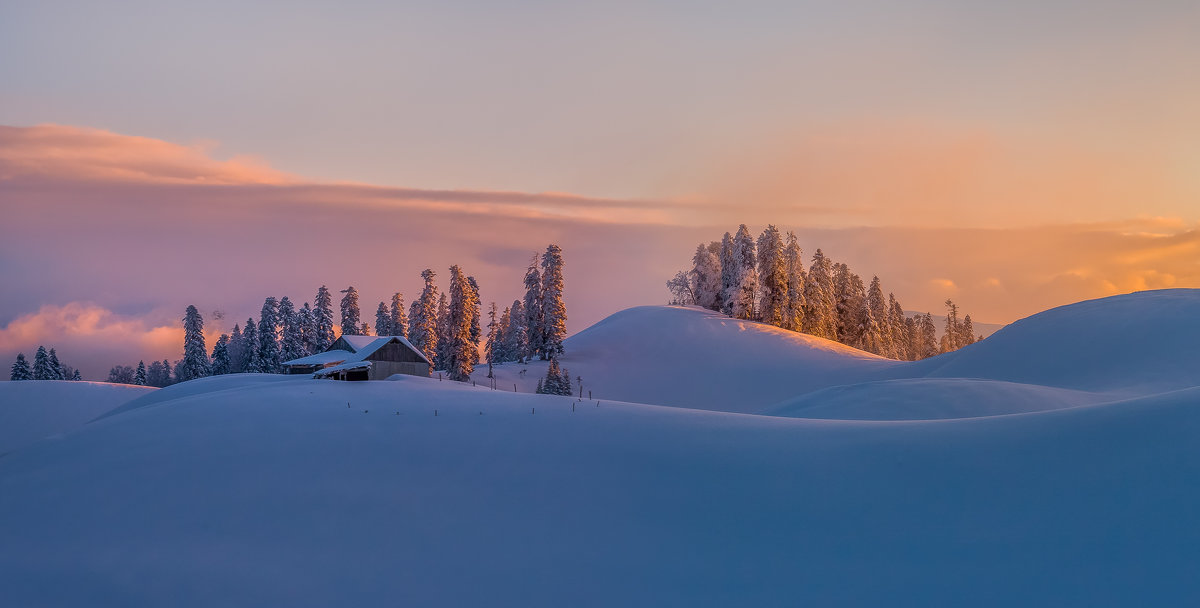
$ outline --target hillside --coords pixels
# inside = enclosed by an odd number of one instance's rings
[[[622,310],[566,340],[561,364],[574,378],[582,377],[585,399],[590,391],[594,398],[714,410],[756,413],[783,399],[819,388],[891,377],[905,365],[823,339],[749,321],[740,321],[697,307],[647,306]],[[525,365],[507,364],[496,367],[497,385],[510,391],[515,383],[521,392],[532,392],[546,371],[546,362],[534,361]],[[486,381],[486,364],[474,376],[480,383]]]
[[[675,398],[659,385],[684,385],[706,409],[534,395],[413,377],[352,384],[282,376],[238,375],[203,379],[148,393],[55,440],[29,444],[0,458],[0,593],[6,605],[68,606],[349,605],[693,606],[1186,605],[1200,594],[1200,524],[1200,360],[1200,290],[1137,293],[1055,309],[1007,327],[979,345],[920,363],[889,362],[822,341],[735,322],[692,309],[658,307],[625,311],[570,340],[573,365],[612,379],[611,390]],[[745,372],[758,351],[794,363],[763,362],[771,372]],[[1145,318],[1174,321],[1170,335],[1145,333]],[[793,392],[776,405],[764,404],[757,392]],[[768,410],[781,415],[755,415],[719,410],[730,410]]]
[[[149,387],[90,382],[44,381],[22,381],[18,382],[0,382],[0,455],[33,443],[44,438],[75,430],[91,420],[133,399],[156,390]]]

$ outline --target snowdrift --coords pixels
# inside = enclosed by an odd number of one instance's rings
[[[582,378],[585,399],[590,391],[594,398],[714,410],[757,413],[783,399],[820,388],[894,376],[905,365],[830,341],[753,322],[737,320],[696,307],[644,306],[621,311],[566,340],[561,364],[574,378]],[[496,367],[497,387],[532,393],[539,378],[544,378],[547,363],[535,361],[525,365],[507,364]],[[482,383],[486,365],[476,374]]]
[[[1200,388],[1127,401],[1024,415],[905,423],[804,420],[510,393],[410,377],[398,382],[349,383],[296,379],[267,384],[231,376],[210,381],[207,388],[99,420],[57,441],[38,443],[0,458],[0,584],[6,604],[49,606],[366,605],[675,606],[914,605],[1184,605],[1200,595],[1200,528],[1194,516],[1200,504]]]
[[[152,393],[157,390],[149,387],[92,382],[69,381],[20,381],[16,382],[0,382],[0,455],[45,438],[77,429],[89,421],[135,398]]]

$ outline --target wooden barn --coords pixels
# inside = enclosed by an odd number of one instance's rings
[[[289,374],[312,374],[314,378],[327,378],[341,380],[383,380],[395,374],[400,374],[429,377],[432,363],[405,338],[397,336],[342,336],[323,352],[282,363]]]

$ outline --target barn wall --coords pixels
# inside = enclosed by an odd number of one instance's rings
[[[418,363],[408,362],[373,361],[370,370],[372,380],[383,380],[395,374],[401,374],[428,377],[430,374],[429,365],[422,361]]]
[[[399,342],[391,342],[383,346],[367,357],[367,361],[380,362],[417,363],[425,363],[416,352]]]

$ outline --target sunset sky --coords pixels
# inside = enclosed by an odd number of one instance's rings
[[[0,7],[0,228],[0,358],[50,345],[89,379],[102,379],[111,365],[181,356],[179,320],[187,304],[197,304],[216,333],[254,316],[268,294],[310,301],[318,285],[359,288],[366,317],[394,291],[417,295],[420,269],[461,265],[480,280],[484,299],[505,306],[521,295],[521,276],[532,253],[555,241],[565,250],[569,330],[575,332],[624,307],[666,303],[665,280],[688,265],[694,247],[746,222],[757,235],[769,222],[798,233],[807,258],[818,247],[866,277],[877,274],[910,310],[938,312],[948,296],[980,322],[1004,323],[1068,302],[1148,288],[1200,286],[1200,3],[1100,2],[451,2],[405,3],[343,2],[4,2]]]

